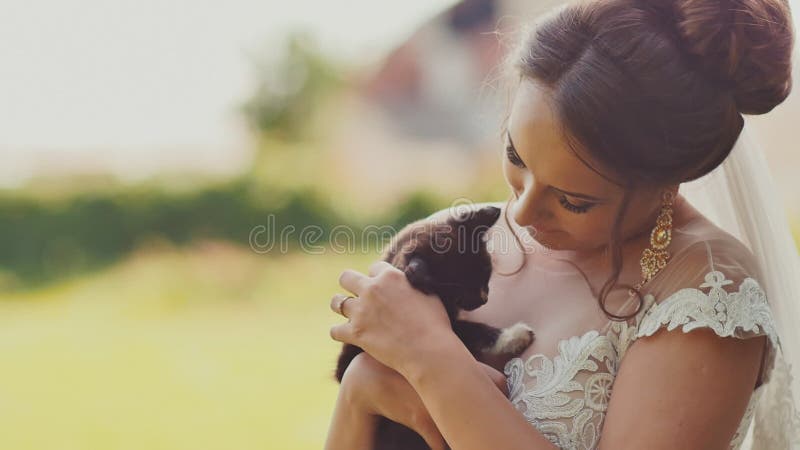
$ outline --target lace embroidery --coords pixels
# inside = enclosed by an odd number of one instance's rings
[[[560,448],[589,450],[597,447],[619,362],[633,341],[639,337],[653,334],[664,324],[670,331],[682,325],[683,332],[708,326],[721,336],[743,337],[742,332],[750,331],[759,334],[767,334],[773,344],[778,345],[774,322],[763,291],[755,280],[747,278],[740,284],[738,292],[728,293],[721,287],[732,284],[721,272],[713,271],[707,274],[701,288],[711,288],[707,295],[698,289],[681,289],[657,304],[653,295],[646,295],[642,311],[636,318],[633,325],[623,322],[612,321],[605,336],[595,330],[559,341],[557,354],[553,359],[541,354],[533,354],[526,359],[512,358],[505,366],[510,401],[548,440]],[[762,389],[770,383],[766,383],[754,391],[738,429],[731,442],[730,449],[739,448],[749,426]]]
[[[596,330],[560,341],[558,345],[558,355],[552,360],[541,354],[532,355],[525,362],[520,358],[514,358],[505,365],[510,400],[515,407],[554,444],[563,449],[593,449],[598,444],[602,424],[611,394],[611,390],[617,370],[618,356],[630,339],[619,339],[623,336],[630,336],[627,323],[614,322],[608,334],[602,335]],[[591,372],[582,384],[576,379],[579,372]],[[526,375],[536,381],[529,387],[525,389],[524,380]]]
[[[800,413],[795,409],[792,399],[793,395],[791,390],[792,378],[791,369],[780,353],[776,358],[774,367],[770,376],[770,381],[760,387],[763,392],[756,408],[754,423],[753,442],[758,443],[758,448],[775,449],[792,449],[800,447]]]
[[[774,323],[764,292],[756,281],[749,277],[742,281],[737,292],[728,293],[722,287],[733,283],[717,270],[707,274],[701,288],[711,288],[708,294],[694,288],[682,289],[648,309],[641,322],[636,337],[653,335],[662,325],[667,325],[667,330],[672,330],[682,325],[682,329],[685,333],[698,328],[709,327],[718,335],[724,337],[743,337],[742,332],[753,332],[758,335],[766,334],[775,348],[779,345]]]

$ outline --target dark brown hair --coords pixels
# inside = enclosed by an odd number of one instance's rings
[[[609,242],[612,272],[597,297],[602,310],[611,318],[624,319],[632,317],[612,315],[605,307],[605,297],[616,287],[621,270],[620,227],[628,206],[631,191],[638,186],[666,186],[696,179],[712,171],[729,155],[744,125],[742,114],[765,114],[783,101],[791,91],[791,56],[794,38],[787,0],[595,0],[568,4],[545,16],[522,41],[517,51],[510,53],[509,66],[518,80],[531,79],[549,88],[549,99],[572,149],[586,164],[586,155],[614,173],[592,169],[627,190],[614,222]]]

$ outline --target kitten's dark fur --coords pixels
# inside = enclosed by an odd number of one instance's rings
[[[491,260],[484,239],[485,233],[499,218],[500,208],[490,206],[449,217],[445,222],[434,222],[424,219],[409,224],[398,233],[384,252],[383,259],[403,271],[413,287],[427,294],[436,294],[441,300],[449,317],[454,331],[476,358],[501,369],[500,361],[504,361],[522,352],[533,340],[533,331],[521,323],[502,330],[484,324],[456,319],[460,310],[473,310],[486,303],[488,295],[488,284],[492,269]],[[376,436],[374,450],[430,450],[423,439],[409,428],[381,417]],[[337,363],[336,378],[340,383],[347,366],[362,349],[349,344],[344,344]]]

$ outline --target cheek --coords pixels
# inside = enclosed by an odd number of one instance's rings
[[[507,183],[514,192],[518,194],[523,190],[524,186],[522,178],[520,174],[520,169],[509,162],[504,156],[502,165],[503,173],[505,179]]]
[[[560,229],[563,230],[562,236],[554,235],[552,239],[560,238],[561,244],[566,248],[577,250],[584,250],[593,249],[608,243],[610,234],[610,221],[614,219],[601,211],[594,213],[591,211],[584,214],[575,214],[565,210],[559,206],[557,217]]]

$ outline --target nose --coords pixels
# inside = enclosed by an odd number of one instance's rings
[[[515,222],[521,226],[528,226],[545,221],[552,213],[547,210],[545,199],[546,191],[546,187],[534,181],[526,186],[515,201],[512,210],[512,216]]]

